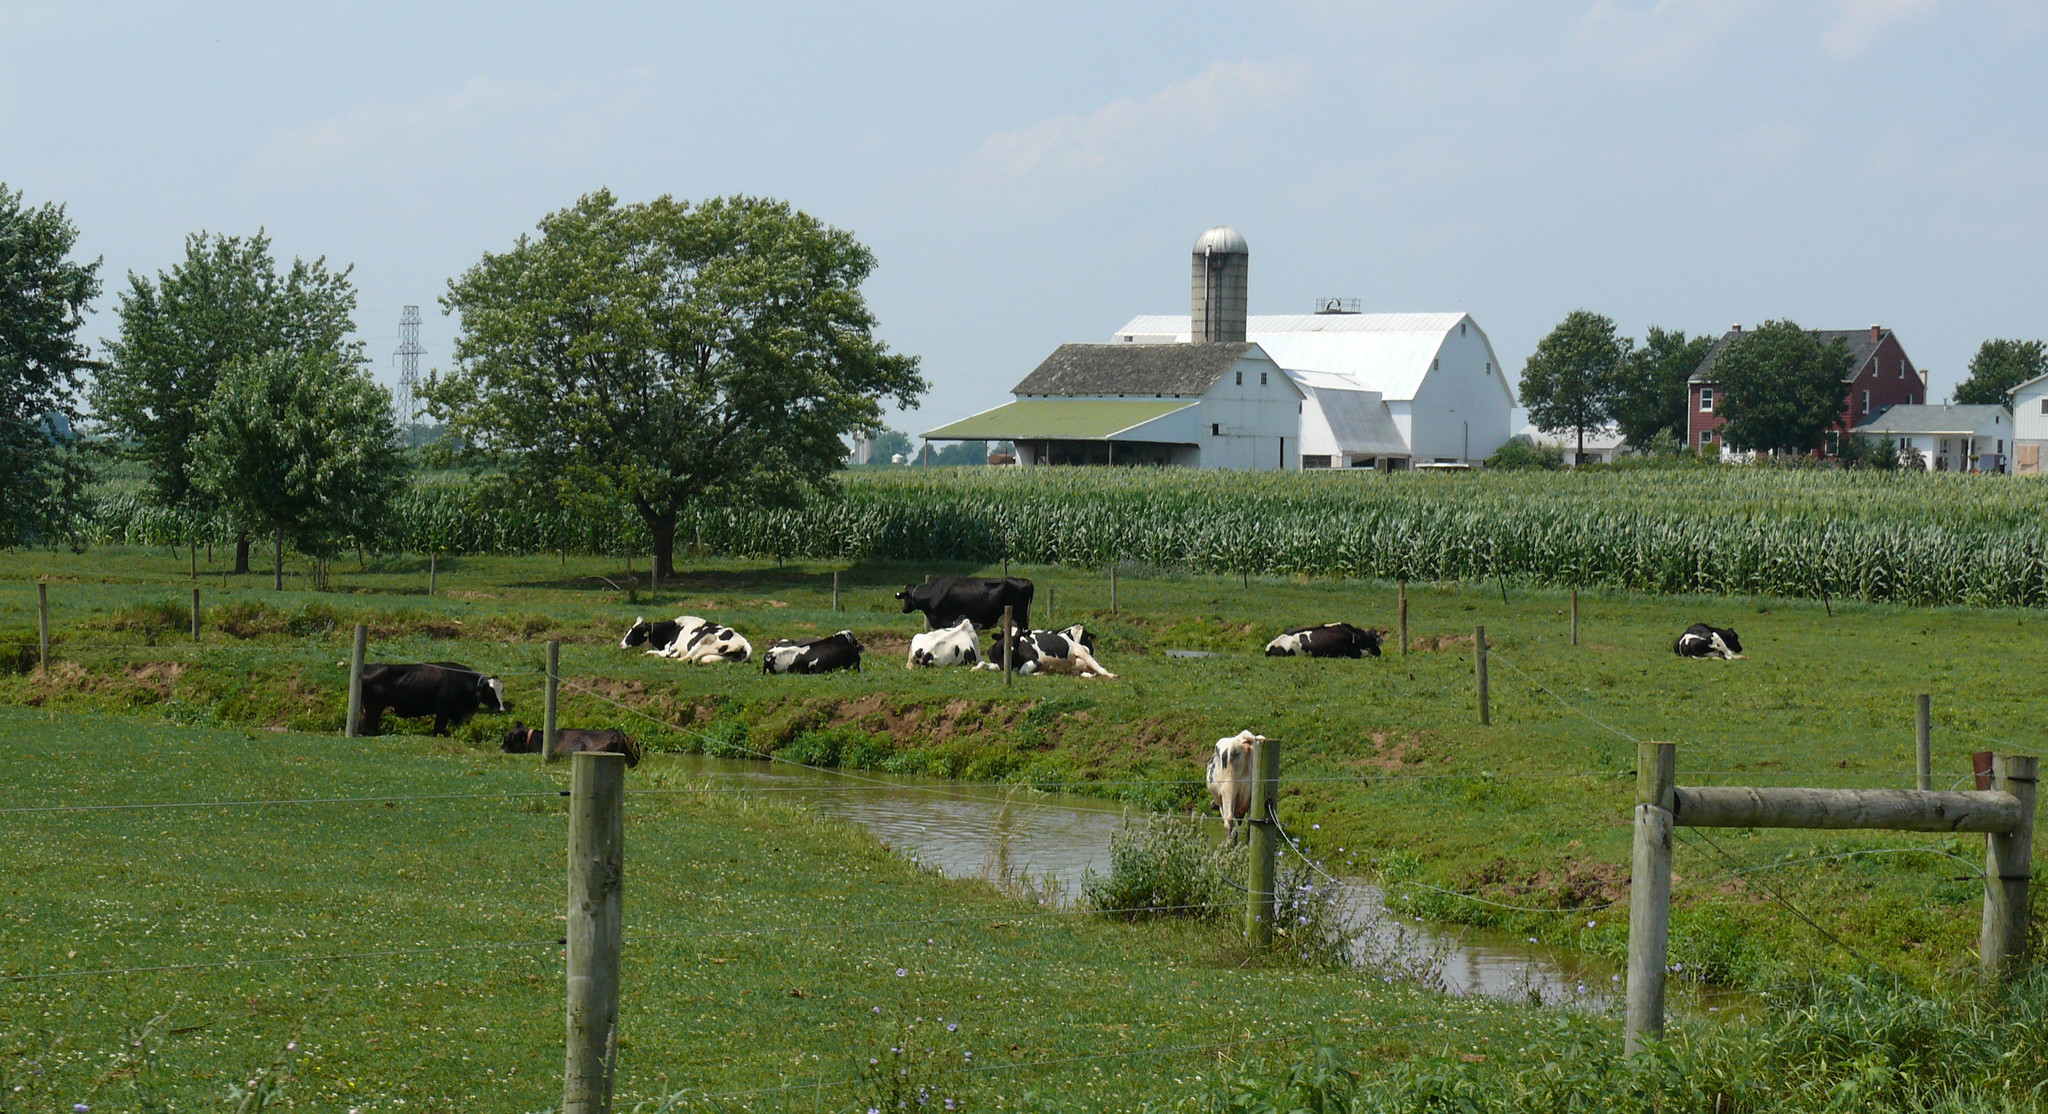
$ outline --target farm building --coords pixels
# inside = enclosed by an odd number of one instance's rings
[[[1925,404],[1926,378],[1913,365],[1893,331],[1874,324],[1865,330],[1812,330],[1812,334],[1824,345],[1842,339],[1853,361],[1843,381],[1844,395],[1835,437],[1893,406]],[[1725,422],[1716,411],[1718,386],[1713,373],[1715,363],[1729,345],[1743,338],[1743,327],[1737,324],[1715,342],[1689,380],[1687,443],[1703,454],[1718,445],[1721,456],[1730,454],[1718,430]]]
[[[1597,429],[1587,429],[1584,441],[1584,451],[1577,463],[1612,463],[1627,451],[1626,440],[1617,428],[1608,426]],[[1579,452],[1579,440],[1575,430],[1549,434],[1531,425],[1525,425],[1513,438],[1538,448],[1559,450],[1569,463]]]
[[[1903,454],[1909,449],[1917,451],[1922,466],[1931,471],[2009,472],[2007,444],[2015,439],[2014,413],[1999,405],[1897,405],[1852,429],[1854,435],[1871,440],[1892,439]]]
[[[1508,439],[1514,395],[1482,329],[1466,314],[1362,314],[1331,302],[1312,315],[1248,316],[1248,247],[1235,230],[1217,227],[1203,234],[1192,252],[1191,314],[1135,317],[1105,345],[1065,344],[1012,390],[1016,401],[926,433],[928,439],[1008,439],[1018,442],[1020,464],[1155,463],[1211,468],[1292,469],[1345,468],[1395,470],[1418,464],[1480,462]]]
[[[2048,374],[2020,383],[2014,390],[2012,396],[2013,437],[2014,441],[2013,467],[2008,470],[2016,474],[2042,474],[2044,451],[2048,451]]]

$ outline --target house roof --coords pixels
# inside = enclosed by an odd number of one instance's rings
[[[1407,457],[1411,452],[1378,392],[1326,385],[1314,385],[1305,377],[1296,375],[1296,379],[1313,395],[1341,450],[1356,455]]]
[[[1845,382],[1854,379],[1882,343],[1883,339],[1892,335],[1892,330],[1880,328],[1877,340],[1872,340],[1870,328],[1852,330],[1807,330],[1825,346],[1840,338],[1853,359],[1850,368],[1844,378]],[[1731,329],[1716,340],[1689,379],[1691,383],[1713,382],[1712,369],[1720,356],[1732,341],[1754,334]]]
[[[1860,434],[1927,434],[1972,435],[1994,423],[1994,418],[2009,419],[2010,414],[2005,407],[1996,405],[1917,405],[1904,404],[1893,406],[1869,421],[1855,427],[1852,432]]]
[[[928,440],[1106,440],[1167,415],[1199,405],[1197,399],[1101,399],[1023,398],[922,434]]]
[[[1377,391],[1387,400],[1413,400],[1449,334],[1470,317],[1462,313],[1370,314],[1251,315],[1247,321],[1247,340],[1258,344],[1278,365],[1290,371],[1319,371],[1344,376],[1353,388]],[[1187,315],[1142,315],[1131,319],[1115,334],[1118,343],[1141,346],[1188,341],[1191,321]]]
[[[1163,345],[1102,344],[1063,344],[1011,390],[1017,396],[1161,395],[1194,397],[1202,395],[1242,358],[1259,350],[1258,345],[1246,342]]]

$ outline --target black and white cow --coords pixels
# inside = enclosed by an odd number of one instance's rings
[[[642,755],[641,745],[619,729],[557,729],[554,754],[591,753],[615,753],[623,755],[629,768],[636,767]],[[520,754],[538,754],[545,739],[542,728],[529,728],[521,722],[515,722],[515,727],[501,739],[501,752]]]
[[[1378,657],[1381,653],[1381,634],[1375,630],[1358,628],[1348,623],[1336,622],[1313,627],[1293,628],[1270,641],[1265,648],[1265,656],[1282,656],[1339,657],[1357,659],[1367,656]]]
[[[510,711],[501,680],[453,662],[366,665],[362,674],[361,735],[378,735],[386,711],[401,717],[434,716],[433,735],[445,735],[450,726],[461,726],[479,711],[501,715]]]
[[[1680,656],[1692,658],[1717,658],[1727,660],[1742,658],[1742,647],[1736,632],[1731,629],[1718,629],[1702,623],[1695,623],[1686,629],[1674,642],[1673,651]]]
[[[638,619],[621,640],[621,649],[645,644],[651,646],[647,653],[690,663],[744,662],[750,660],[752,652],[751,644],[733,628],[713,623],[698,616],[684,615],[671,620],[649,623],[643,618]]]
[[[645,645],[648,653],[663,654],[677,641],[685,622],[696,618],[685,615],[672,620],[662,620],[650,623],[643,617],[637,617],[619,643],[620,649],[629,649]]]
[[[1033,582],[1022,578],[986,578],[942,576],[920,585],[909,585],[894,597],[903,602],[903,612],[923,611],[927,620],[927,629],[949,628],[965,617],[980,631],[1001,626],[1005,607],[1012,608],[1014,625],[1022,629],[1029,629],[1029,614],[1034,592]]]
[[[980,662],[976,644],[976,632],[972,621],[964,618],[955,624],[944,629],[919,633],[911,639],[906,665],[907,669],[961,665],[972,667]]]
[[[763,654],[764,672],[772,674],[817,674],[840,670],[859,670],[862,646],[849,631],[842,630],[830,636],[803,640],[781,639]]]
[[[1240,823],[1250,812],[1254,786],[1254,764],[1257,746],[1266,742],[1266,738],[1247,729],[1234,736],[1219,739],[1206,767],[1206,777],[1212,803],[1218,810],[1226,826],[1226,843],[1235,843]]]
[[[1093,657],[1094,639],[1079,624],[1060,631],[1018,631],[1011,641],[1011,666],[1020,676],[1041,673],[1055,673],[1075,675],[1084,678],[1116,678]],[[993,636],[984,661],[976,668],[1000,671],[1003,667],[1003,636],[998,630]]]

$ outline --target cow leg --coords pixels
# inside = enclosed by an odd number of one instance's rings
[[[1107,679],[1116,679],[1116,676],[1108,671],[1083,647],[1076,645],[1073,649],[1075,663],[1079,666],[1082,676],[1088,676],[1091,672]]]
[[[433,736],[447,736],[449,722],[445,713],[437,712],[432,731]]]

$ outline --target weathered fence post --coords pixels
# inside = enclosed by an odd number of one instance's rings
[[[836,612],[840,610],[840,571],[834,570],[832,577],[832,610]]]
[[[1579,645],[1579,595],[1578,590],[1575,586],[1571,591],[1570,608],[1570,644],[1575,647]]]
[[[1995,983],[2008,979],[2015,972],[2028,944],[2029,895],[2038,758],[2033,756],[2001,755],[1997,756],[1995,789],[2013,796],[2019,803],[2019,822],[2010,832],[1987,834],[1986,889],[1979,948],[1981,969],[1987,981]]]
[[[431,597],[436,593],[437,581],[437,554],[430,551],[430,573],[428,590],[427,594]]]
[[[1248,943],[1255,948],[1270,947],[1275,913],[1275,862],[1278,851],[1277,784],[1280,768],[1279,741],[1266,738],[1254,745],[1254,788],[1248,819],[1250,825],[1247,887],[1248,899],[1246,928]]]
[[[1401,653],[1405,656],[1409,651],[1409,610],[1405,579],[1398,582],[1399,604],[1399,642]]]
[[[195,586],[192,590],[191,617],[191,636],[196,643],[201,637],[201,589]]]
[[[1645,1039],[1661,1038],[1663,1028],[1675,798],[1675,744],[1640,743],[1637,764],[1638,779],[1630,892],[1630,922],[1626,992],[1625,1057],[1634,1057]]]
[[[1930,695],[1924,693],[1916,695],[1916,788],[1924,791],[1932,789],[1931,724]]]
[[[544,766],[551,761],[556,749],[557,727],[558,691],[560,672],[560,640],[550,640],[547,644],[545,689],[543,719],[543,736],[540,752],[540,762]]]
[[[1010,558],[1006,555],[1003,561],[1003,575],[1006,579],[1010,577]]]
[[[1045,617],[1048,629],[1057,629],[1054,618],[1056,593],[1054,586],[1047,585],[1047,600],[1045,610]]]
[[[1487,645],[1484,626],[1476,626],[1474,635],[1475,649],[1475,667],[1479,724],[1490,725],[1490,700],[1488,678]]]
[[[1013,607],[1006,604],[1003,614],[1002,647],[1002,663],[1006,686],[1013,684],[1014,680],[1013,650],[1014,630]]]
[[[1113,563],[1110,572],[1110,612],[1115,615],[1118,611],[1118,566]]]
[[[611,1114],[616,1051],[622,916],[623,827],[622,822],[624,755],[579,753],[573,757],[567,883],[566,978],[566,1048],[562,1114]]]
[[[345,727],[345,737],[353,738],[359,736],[362,708],[362,682],[366,656],[367,626],[358,622],[354,627],[352,642]]]
[[[50,652],[48,585],[46,581],[38,581],[38,624],[40,664],[43,669],[47,670],[49,666]]]

